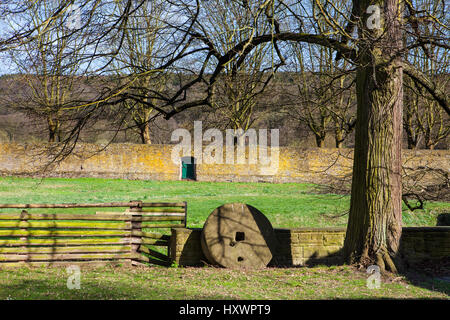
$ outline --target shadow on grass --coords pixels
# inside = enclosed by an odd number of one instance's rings
[[[433,291],[438,291],[450,296],[450,257],[433,260],[428,259],[408,265],[402,274],[414,285]]]
[[[398,275],[394,275],[383,277],[387,283],[400,281],[407,282],[413,286],[442,293],[450,297],[450,282],[446,282],[445,275],[450,276],[450,262],[440,261],[425,261],[421,264],[411,264],[406,262],[406,257],[399,257],[404,261],[405,267]],[[297,267],[301,268],[319,266],[341,266],[345,264],[344,262],[342,249],[335,253],[324,256],[319,256],[319,251],[313,254],[305,260],[299,252],[291,252],[296,249],[291,246],[292,241],[290,229],[277,229],[277,237],[279,241],[279,246],[276,250],[272,260],[268,266],[278,268],[293,268]],[[200,232],[195,233],[193,231],[189,236],[188,242],[190,244],[180,254],[180,265],[193,266],[202,266],[205,258],[203,255],[200,243]],[[360,272],[369,278],[370,274],[366,274],[364,268]]]
[[[113,278],[102,281],[98,281],[94,278],[86,280],[81,279],[81,289],[68,289],[65,277],[58,277],[58,280],[38,279],[15,279],[10,281],[13,283],[2,285],[0,292],[0,299],[17,300],[175,300],[194,299],[203,300],[230,299],[220,294],[206,294],[189,292],[185,289],[181,288],[172,288],[162,281],[157,285],[148,285],[142,286],[142,283],[130,283],[124,284],[122,280],[116,282]]]
[[[412,263],[400,252],[399,259],[403,264],[403,268],[399,275],[412,285],[432,291],[436,291],[450,296],[450,257],[437,260],[423,260],[417,263]],[[344,255],[342,249],[332,254],[324,255],[319,256],[319,250],[303,261],[299,252],[293,252],[291,237],[288,228],[286,231],[280,230],[277,235],[280,241],[280,246],[269,265],[271,267],[285,268],[325,266],[341,266],[345,264]],[[386,281],[396,278],[395,274],[390,277],[383,277]],[[400,247],[402,252],[403,248],[401,243]],[[367,278],[371,275],[367,273]]]
[[[404,277],[407,282],[414,286],[423,288],[432,291],[442,292],[450,297],[450,257],[440,259],[432,260],[429,259],[414,263],[408,262],[402,255],[400,258],[403,263],[403,268],[398,275]],[[341,250],[331,255],[323,257],[318,257],[314,255],[305,262],[305,267],[324,266],[337,266],[344,265],[343,253],[341,248]],[[368,277],[371,274],[367,274]]]

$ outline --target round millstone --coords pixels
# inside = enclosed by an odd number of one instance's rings
[[[210,263],[219,265],[228,268],[241,268],[256,269],[266,267],[272,259],[277,246],[277,242],[274,231],[270,222],[259,210],[249,205],[240,203],[230,203],[219,207],[214,210],[207,219],[203,228],[201,238],[201,242],[203,253]]]

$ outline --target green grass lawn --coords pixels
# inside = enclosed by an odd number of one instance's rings
[[[426,277],[421,280],[413,280],[403,277],[385,277],[379,289],[369,289],[366,285],[367,274],[350,266],[302,268],[272,268],[256,271],[231,270],[211,267],[195,268],[134,267],[106,267],[96,268],[82,266],[81,290],[69,290],[66,285],[68,276],[64,268],[26,268],[0,270],[0,299],[299,299],[428,298],[449,299],[450,283],[436,278]],[[212,210],[225,203],[242,202],[250,204],[261,210],[269,219],[274,227],[342,227],[346,226],[349,197],[332,194],[320,194],[313,184],[232,183],[135,181],[106,179],[48,179],[12,178],[0,178],[0,203],[78,203],[141,200],[148,202],[188,201],[188,227],[201,227]],[[449,203],[430,202],[425,204],[425,210],[411,212],[404,210],[403,221],[405,226],[435,226],[437,214],[450,210]],[[65,213],[91,213],[101,210],[92,209],[66,209]],[[44,212],[61,212],[61,209],[38,209]],[[5,209],[0,212],[12,212]]]
[[[47,179],[17,178],[0,178],[0,203],[81,203],[141,200],[149,202],[170,201],[188,201],[188,227],[202,227],[209,214],[217,207],[225,203],[234,202],[243,202],[254,206],[263,212],[269,219],[274,227],[286,228],[303,227],[345,227],[347,222],[347,213],[349,206],[349,196],[345,196],[333,194],[319,194],[315,185],[290,183],[284,184],[255,183],[199,182],[175,181],[137,181],[113,179],[96,179],[92,178],[66,179],[55,178]],[[403,226],[436,226],[436,217],[440,212],[450,211],[450,204],[439,202],[427,202],[424,210],[409,212],[405,206],[403,214]],[[78,209],[68,210],[64,209],[66,213],[81,212],[85,213],[99,211],[95,209]]]
[[[376,299],[381,298],[404,299],[410,298],[421,299],[449,299],[450,284],[444,281],[427,279],[413,282],[403,277],[390,276],[383,277],[379,288],[370,290],[367,286],[367,274],[349,266],[302,268],[272,268],[255,271],[232,270],[207,267],[201,268],[173,268],[153,267],[149,268],[137,267],[82,267],[80,281],[81,289],[67,289],[68,274],[65,268],[60,267],[44,268],[26,268],[0,271],[0,300],[9,299],[164,299],[172,300],[183,299],[276,299],[280,300],[295,299]]]

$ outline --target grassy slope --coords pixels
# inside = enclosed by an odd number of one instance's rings
[[[150,181],[136,181],[86,178],[80,179],[46,179],[16,178],[0,178],[0,203],[62,203],[85,202],[100,202],[142,200],[150,202],[155,201],[188,201],[188,227],[201,227],[207,217],[216,207],[229,202],[242,202],[250,204],[261,210],[269,219],[274,227],[346,227],[347,217],[345,213],[349,205],[349,197],[339,195],[314,193],[314,185],[308,184],[227,183],[195,182],[174,181],[170,182]],[[425,210],[410,212],[405,210],[403,216],[403,222],[405,226],[432,226],[436,224],[436,216],[441,212],[450,210],[450,203],[426,203]],[[93,212],[92,208],[81,210],[70,210],[74,212]]]
[[[281,269],[268,269],[260,271],[241,271],[212,268],[115,268],[111,267],[82,269],[82,290],[68,290],[66,284],[68,276],[64,268],[26,268],[0,271],[0,299],[271,299],[392,298],[449,298],[450,286],[448,282],[428,278],[413,284],[405,279],[384,279],[380,289],[371,290],[366,287],[367,275],[348,266]],[[0,178],[0,203],[43,203],[98,202],[139,200],[152,201],[177,201],[184,200],[188,202],[188,227],[201,227],[211,211],[223,203],[239,201],[253,205],[265,213],[275,227],[309,227],[346,226],[347,215],[332,219],[331,215],[342,215],[348,207],[348,197],[328,194],[314,194],[313,184],[277,184],[184,182],[130,181],[102,179],[54,179]],[[411,213],[404,211],[404,224],[409,226],[420,225],[435,225],[435,216],[442,211],[448,211],[449,203],[427,203],[425,211]],[[92,208],[77,210],[66,210],[63,212],[92,212]],[[62,211],[55,208],[54,212]]]
[[[366,284],[367,274],[348,266],[278,269],[268,269],[257,271],[246,271],[211,268],[164,268],[160,267],[144,268],[109,267],[81,269],[81,290],[68,290],[66,285],[68,277],[65,268],[52,268],[50,273],[48,268],[24,268],[13,270],[4,270],[0,272],[0,300],[5,299],[166,299],[170,300],[185,299],[334,299],[422,298],[447,299],[450,292],[450,284],[439,280],[423,280],[414,284],[401,277],[383,278],[379,289],[369,289]]]

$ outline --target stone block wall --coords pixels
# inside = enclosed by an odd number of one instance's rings
[[[202,251],[200,238],[202,229],[198,228],[172,228],[171,233],[171,237],[169,247],[169,256],[172,263],[176,263],[182,266],[200,266],[204,264],[207,260],[204,255]]]
[[[404,228],[400,245],[400,252],[407,261],[414,263],[425,260],[429,260],[445,258],[450,258],[450,226],[440,226],[436,227],[410,227]]]
[[[277,266],[305,266],[319,264],[343,263],[342,252],[346,229],[342,228],[296,228],[294,229],[275,229],[275,233],[278,240],[279,246],[270,265]],[[425,260],[441,259],[450,257],[450,227],[444,226],[440,227],[403,227],[400,249],[400,253],[408,263],[413,264]],[[201,266],[207,261],[203,254],[200,241],[201,229],[174,228],[172,232],[170,251],[171,260],[182,266]]]
[[[63,161],[49,167],[43,172],[50,159],[48,146],[28,144],[6,144],[0,144],[0,175],[7,176],[68,177],[93,177],[150,180],[178,180],[180,176],[180,165],[172,162],[172,145],[111,144],[104,151],[102,146],[90,144],[78,144],[73,153]],[[259,164],[209,164],[203,163],[197,165],[197,180],[201,181],[260,182],[273,182],[277,183],[290,182],[303,182],[319,183],[329,181],[334,178],[350,180],[353,160],[353,149],[313,148],[307,149],[287,147],[280,147],[279,152],[278,170],[263,171]],[[439,168],[450,172],[450,150],[403,150],[403,161],[404,171],[408,173],[413,172],[419,167]],[[269,147],[268,154],[273,152]]]
[[[290,266],[300,266],[321,263],[339,263],[342,259],[341,251],[345,237],[346,228],[297,228],[295,229],[275,229],[275,234],[278,240],[278,248],[271,264],[275,265]]]

